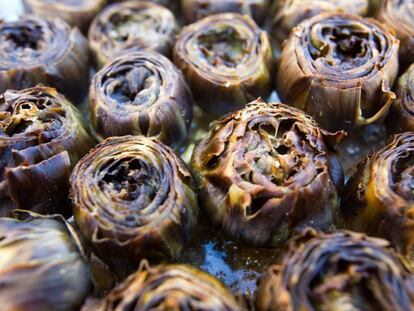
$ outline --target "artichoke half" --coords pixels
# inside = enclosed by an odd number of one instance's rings
[[[18,91],[6,91],[0,98],[0,159],[0,216],[8,216],[12,209],[26,209],[45,214],[52,214],[57,213],[67,216],[71,214],[71,210],[68,204],[69,177],[73,166],[94,145],[94,141],[89,135],[82,121],[79,111],[54,89],[45,87],[36,87]]]
[[[414,185],[413,175],[414,171],[414,132],[407,132],[393,137],[388,145],[374,154],[359,165],[357,173],[351,177],[346,186],[341,201],[341,207],[346,221],[353,230],[365,232],[371,235],[379,236],[390,240],[396,249],[410,258],[414,258],[414,222],[413,217],[414,209],[414,197],[413,193]]]
[[[320,130],[315,122],[301,111],[282,104],[267,104],[259,100],[250,104],[244,109],[227,116],[212,124],[210,134],[195,147],[192,158],[192,167],[199,190],[199,200],[214,224],[220,226],[230,237],[244,240],[254,245],[279,246],[294,232],[308,226],[327,230],[339,220],[338,192],[343,182],[342,168],[330,146],[340,139],[341,133],[331,134]]]
[[[193,93],[196,103],[200,105],[202,109],[214,115],[219,115],[242,108],[249,102],[260,96],[267,97],[271,90],[273,63],[272,49],[266,32],[262,31],[250,17],[232,13],[212,15],[184,28],[177,40],[174,51],[174,62],[182,70]]]
[[[292,29],[306,19],[310,18],[323,12],[342,12],[355,14],[365,16],[368,12],[370,0],[345,0],[347,1],[339,0],[277,0],[276,12],[272,20],[272,34],[280,44],[286,39],[287,39]]]
[[[89,271],[81,245],[73,229],[59,216],[42,216],[19,211],[18,216],[26,219],[22,221],[9,218],[0,218],[0,281],[1,285],[0,298],[1,309],[6,311],[23,310],[28,311],[65,310],[69,311],[78,309],[90,291],[91,285]]]
[[[75,168],[71,177],[71,191],[75,220],[81,231],[98,256],[113,269],[120,279],[136,270],[142,258],[156,262],[166,259],[174,259],[189,240],[193,228],[197,222],[198,208],[192,178],[181,159],[169,148],[157,140],[138,136],[125,136],[105,140],[80,161]]]
[[[403,70],[414,62],[414,3],[409,0],[381,0],[378,6],[376,17],[377,19],[386,25],[395,32],[397,37],[400,41],[400,47],[399,54],[400,66]]]
[[[71,29],[67,23],[60,19],[56,18],[43,19],[35,16],[25,16],[17,21],[0,23],[0,94],[9,89],[22,89],[35,86],[40,83],[54,87],[77,104],[82,100],[86,93],[88,86],[89,69],[88,60],[88,43],[78,29]]]
[[[95,64],[99,69],[109,62],[119,56],[138,51],[145,50],[155,51],[170,57],[173,48],[178,27],[176,20],[172,12],[165,7],[146,1],[129,1],[111,5],[104,9],[94,20],[90,28],[88,36],[89,43]]]
[[[27,12],[43,17],[56,16],[64,20],[73,27],[78,27],[83,33],[87,33],[89,26],[93,19],[106,4],[107,0],[23,0],[24,5]]]
[[[154,52],[135,52],[118,58],[99,71],[94,77],[91,84],[89,98],[90,118],[93,126],[99,136],[104,137],[119,136],[131,134],[138,134],[150,137],[154,137],[171,146],[177,147],[186,139],[192,120],[193,102],[191,93],[180,71],[166,57]]]
[[[322,13],[310,19],[306,20],[294,29],[283,47],[277,81],[279,94],[284,102],[306,111],[310,114],[325,128],[329,130],[345,129],[350,130],[357,126],[369,124],[380,119],[386,115],[395,95],[390,89],[398,73],[398,54],[399,42],[387,28],[373,19],[365,19],[351,14],[340,14]]]
[[[232,12],[251,16],[257,23],[262,24],[264,21],[270,7],[270,0],[223,0],[219,1],[213,0],[182,0],[182,9],[184,20],[188,23],[192,23],[207,16],[208,16],[220,13]]]
[[[408,68],[408,69],[398,80],[396,88],[396,93],[397,97],[391,106],[389,115],[386,120],[387,126],[390,132],[398,133],[408,131],[414,131],[414,64]]]
[[[162,265],[157,267],[149,268],[144,266],[137,272],[111,291],[103,300],[98,310],[103,311],[152,310],[158,310],[181,311],[189,310],[198,311],[239,311],[244,310],[238,303],[230,290],[225,287],[221,282],[212,276],[202,271],[187,265],[177,265]]]
[[[340,231],[330,234],[324,234],[311,230],[307,230],[291,240],[280,264],[272,266],[266,274],[260,279],[255,301],[258,311],[282,310],[299,311],[329,310],[370,311],[408,311],[414,309],[414,277],[412,267],[406,260],[389,247],[389,243],[385,240],[369,237],[354,232]]]

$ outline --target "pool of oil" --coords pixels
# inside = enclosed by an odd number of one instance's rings
[[[184,251],[178,261],[184,263],[190,264],[210,273],[215,276],[231,288],[234,292],[248,296],[254,293],[258,277],[271,265],[276,262],[277,258],[280,253],[280,249],[273,249],[255,248],[236,241],[232,241],[223,234],[207,225],[200,225],[197,229],[190,244]]]

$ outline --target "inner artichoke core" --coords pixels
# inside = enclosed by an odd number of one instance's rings
[[[132,105],[146,105],[150,106],[156,102],[159,96],[160,92],[161,79],[159,75],[147,68],[142,66],[130,68],[118,71],[116,67],[114,71],[108,73],[103,80],[105,86],[106,92],[119,106],[121,109],[125,104]]]
[[[107,34],[112,40],[120,42],[128,42],[140,41],[143,43],[156,40],[158,39],[158,34],[162,32],[162,29],[160,23],[161,17],[156,14],[155,10],[153,11],[147,9],[139,10],[133,10],[129,9],[124,12],[118,12],[110,16],[109,23],[104,26],[108,27]]]
[[[336,264],[332,265],[328,269],[329,263],[325,263],[321,271],[312,278],[309,285],[311,290],[309,294],[312,305],[319,309],[318,306],[328,310],[335,310],[344,308],[351,310],[362,310],[373,311],[382,309],[381,305],[375,306],[376,296],[372,293],[373,289],[382,287],[382,281],[377,278],[375,267],[368,273],[354,273],[351,271],[361,271],[360,263],[355,263],[344,260],[339,260]]]
[[[414,153],[407,150],[404,154],[397,158],[393,164],[394,182],[394,189],[396,193],[405,199],[409,201],[414,201]]]
[[[104,191],[109,188],[112,192],[116,192],[121,200],[128,201],[134,201],[139,199],[140,205],[145,207],[149,205],[155,197],[160,187],[160,181],[157,174],[152,167],[147,165],[146,163],[136,158],[123,158],[112,162],[99,174],[104,176],[99,181],[100,188]]]
[[[340,66],[341,70],[348,70],[363,65],[367,60],[367,55],[371,60],[375,55],[372,50],[381,51],[381,46],[376,35],[367,29],[347,24],[343,25],[337,25],[324,25],[322,28],[320,33],[321,37],[311,37],[312,43],[310,49],[310,53],[313,59],[325,58],[328,64],[334,67]]]
[[[250,52],[248,49],[248,40],[243,36],[234,27],[229,26],[214,29],[210,29],[197,37],[196,43],[199,50],[204,59],[206,59],[209,64],[215,67],[226,66],[224,67],[235,68],[249,57]]]
[[[54,104],[46,99],[44,100],[39,100],[35,102],[30,101],[26,101],[16,106],[15,111],[0,114],[0,127],[3,133],[0,133],[11,137],[18,134],[32,134],[36,136],[47,131],[51,131],[59,129],[61,126],[61,122],[58,116],[64,116],[65,114],[64,110],[56,104]],[[42,143],[46,142],[47,135],[42,135]]]
[[[39,51],[44,49],[46,44],[43,34],[42,28],[38,25],[33,23],[27,22],[26,24],[19,27],[8,28],[4,28],[1,34],[1,40],[4,50],[19,54],[31,54],[35,51]]]
[[[256,175],[263,175],[270,181],[279,186],[284,186],[289,185],[293,176],[300,171],[301,166],[306,162],[306,157],[303,142],[306,138],[303,133],[293,127],[293,121],[289,120],[285,120],[277,124],[263,122],[251,125],[252,131],[243,138],[243,144],[249,144],[244,155],[244,160],[248,163],[249,171],[240,171],[242,178],[253,183],[257,183]]]

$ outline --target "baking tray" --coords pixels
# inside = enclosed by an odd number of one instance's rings
[[[178,262],[191,264],[208,272],[221,280],[236,293],[248,296],[255,292],[257,278],[272,264],[278,261],[281,250],[277,249],[254,248],[239,242],[231,240],[218,230],[211,227],[210,223],[206,222],[198,225],[190,243],[184,250],[182,254],[177,260]],[[380,124],[375,124],[364,128],[346,137],[340,145],[338,149],[343,162],[346,175],[351,174],[355,168],[355,164],[365,157],[371,151],[380,147],[384,144],[386,136],[385,128]],[[200,109],[196,108],[191,134],[186,146],[181,151],[182,156],[188,163],[193,146],[201,139],[208,129],[210,118],[203,113]],[[0,20],[16,20],[23,12],[23,7],[20,0],[0,0]],[[85,101],[80,108],[87,119],[87,104]],[[269,101],[278,102],[277,94],[273,93]],[[94,274],[104,273],[102,269],[96,268]],[[98,279],[102,278],[98,275],[94,275]],[[199,217],[204,220],[207,217]]]

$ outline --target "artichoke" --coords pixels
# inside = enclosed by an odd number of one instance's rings
[[[146,258],[155,262],[175,258],[189,239],[193,228],[197,222],[198,206],[192,178],[181,159],[169,148],[157,140],[139,136],[126,136],[108,139],[94,149],[78,163],[71,176],[71,191],[75,220],[84,236],[99,257],[112,268],[120,279],[136,270],[140,259]]]
[[[174,44],[178,26],[175,18],[172,12],[164,7],[150,2],[142,1],[130,1],[112,5],[108,7],[97,16],[90,27],[88,38],[91,50],[96,66],[100,68],[117,57],[132,52],[143,50],[149,50],[158,52],[167,56],[170,56]]]
[[[177,147],[186,139],[191,124],[193,103],[192,96],[180,71],[165,57],[157,53],[143,51],[125,55],[115,60],[99,71],[93,79],[90,89],[89,103],[90,111],[90,118],[97,134],[103,137],[119,136],[131,134],[139,134],[151,137],[156,137],[165,143]]]
[[[77,104],[82,100],[87,91],[89,71],[88,64],[88,48],[87,41],[77,29],[72,29],[62,20],[55,18],[44,19],[33,16],[24,16],[19,21],[9,22],[0,22],[0,94],[9,89],[22,89],[35,86],[40,83],[55,87],[60,92],[67,96]]]
[[[412,217],[414,209],[413,179],[414,165],[414,132],[407,132],[393,137],[388,145],[371,156],[360,164],[357,171],[347,183],[341,203],[341,208],[348,225],[354,230],[385,238],[391,241],[396,249],[410,258],[414,258],[414,221]]]
[[[249,15],[254,18],[257,23],[262,24],[264,21],[270,6],[270,0],[224,0],[220,1],[212,0],[182,0],[182,9],[184,20],[188,23],[192,23],[207,16],[220,13],[231,12]]]
[[[322,12],[345,12],[365,16],[368,12],[370,0],[349,0],[345,1],[341,0],[280,0],[277,2],[276,13],[272,20],[272,33],[274,37],[280,43],[287,39],[291,30],[301,22]]]
[[[297,236],[288,244],[288,248],[282,259],[281,265],[275,265],[260,279],[255,301],[258,311],[285,310],[297,311],[332,310],[366,311],[370,310],[385,311],[392,310],[405,311],[414,310],[414,277],[412,267],[404,258],[396,254],[387,241],[380,239],[368,237],[354,232],[340,231],[330,234],[324,234],[311,230],[307,230],[301,234]]]
[[[320,130],[312,119],[300,111],[282,104],[267,104],[259,100],[250,104],[244,109],[227,116],[212,124],[212,129],[204,140],[195,147],[192,158],[192,167],[199,190],[200,202],[214,224],[221,226],[230,237],[243,240],[253,245],[277,246],[284,242],[293,232],[306,226],[310,226],[326,230],[341,219],[338,216],[338,192],[343,182],[342,168],[337,158],[330,148],[340,137],[341,133],[331,134]]]
[[[397,38],[401,41],[399,53],[400,65],[404,70],[406,68],[414,62],[414,5],[411,0],[381,0],[377,11],[376,18],[395,31]]]
[[[232,293],[219,281],[212,276],[202,271],[187,265],[177,265],[162,265],[157,267],[149,268],[144,266],[137,272],[111,291],[104,299],[98,309],[100,311],[146,310],[161,310],[178,311],[182,310],[205,311],[239,311],[243,310],[236,300]]]
[[[32,214],[28,214],[29,218],[23,221],[7,218],[0,218],[0,281],[1,285],[0,298],[1,309],[5,311],[23,310],[27,311],[62,310],[75,310],[80,307],[91,289],[88,266],[85,261],[82,248],[73,230],[62,217],[56,216],[49,217]],[[18,213],[25,218],[27,213]]]
[[[72,167],[94,144],[94,140],[90,137],[83,124],[79,111],[54,89],[45,87],[36,87],[18,91],[6,91],[0,98],[0,216],[8,216],[12,209],[29,209],[43,214],[48,213],[58,213],[66,216],[72,213],[67,201],[69,186],[69,177]]]
[[[397,98],[391,106],[390,112],[386,120],[387,126],[390,132],[398,133],[396,132],[414,131],[414,64],[408,68],[408,69],[399,79],[397,84],[397,88],[396,92]]]
[[[373,123],[385,115],[395,95],[390,89],[398,73],[398,55],[399,41],[383,25],[371,19],[365,19],[354,15],[323,13],[305,21],[295,28],[283,48],[277,82],[279,94],[284,102],[306,111],[314,117],[325,128],[329,130],[345,129],[349,130],[357,126]]]
[[[90,24],[99,11],[104,7],[107,1],[105,0],[33,0],[23,0],[26,11],[42,17],[57,16],[64,20],[73,27],[78,27],[83,33],[87,33]]]
[[[271,46],[267,34],[259,28],[250,17],[232,13],[212,15],[184,28],[177,40],[174,50],[174,62],[183,72],[190,86],[196,101],[205,111],[218,115],[244,107],[249,102],[260,96],[268,96],[271,90],[273,59]]]

